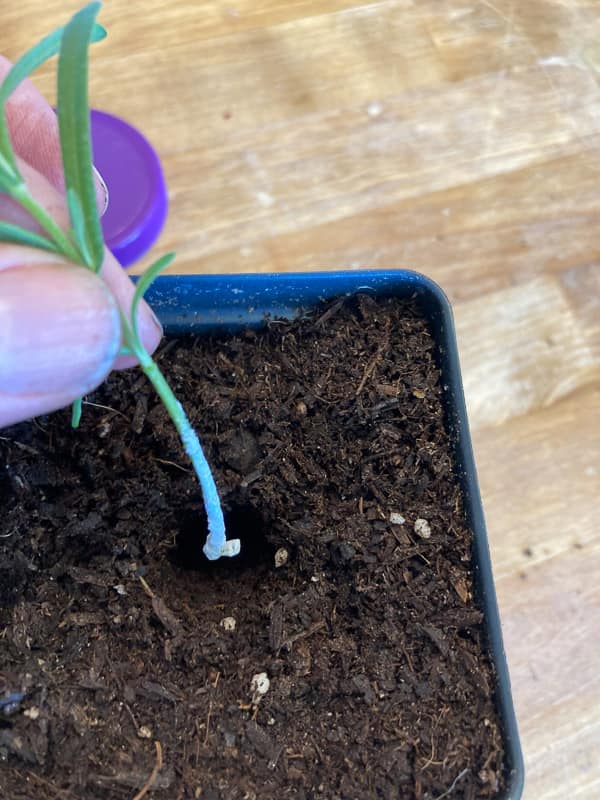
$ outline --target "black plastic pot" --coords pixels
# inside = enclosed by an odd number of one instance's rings
[[[416,297],[430,325],[436,344],[442,378],[444,403],[457,466],[464,494],[466,511],[473,531],[476,587],[484,614],[487,637],[498,680],[496,701],[503,723],[507,764],[507,788],[501,800],[519,800],[523,791],[524,769],[494,586],[485,524],[466,413],[451,307],[442,290],[429,279],[417,273],[401,270],[385,271],[356,271],[286,274],[196,276],[167,276],[159,279],[149,292],[148,299],[165,326],[167,334],[179,335],[262,326],[267,314],[274,318],[291,318],[325,300],[364,291],[377,296]]]

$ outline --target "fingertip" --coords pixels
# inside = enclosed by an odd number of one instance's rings
[[[104,283],[89,271],[66,263],[22,263],[0,271],[0,393],[14,398],[25,397],[46,398],[57,396],[74,399],[92,390],[104,379],[112,367],[120,344],[121,334],[119,313],[114,298]]]

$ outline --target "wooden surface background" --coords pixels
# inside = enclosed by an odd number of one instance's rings
[[[594,0],[211,0],[110,0],[101,14],[110,38],[93,50],[92,104],[127,118],[144,131],[162,155],[171,197],[171,215],[158,249],[179,251],[173,272],[307,271],[314,268],[405,267],[420,270],[441,284],[454,304],[468,403],[527,771],[526,800],[600,798],[600,503],[600,2]],[[12,59],[78,7],[74,0],[2,0],[0,47]],[[53,84],[46,70],[37,83],[52,98]]]

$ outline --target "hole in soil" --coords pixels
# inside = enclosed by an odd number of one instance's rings
[[[208,561],[202,551],[206,534],[205,523],[196,510],[182,512],[180,531],[176,538],[176,544],[169,552],[169,559],[174,565],[183,569],[221,575],[236,574],[248,568],[255,569],[262,566],[270,569],[274,567],[274,556],[276,548],[267,540],[266,533],[268,525],[261,514],[250,505],[241,505],[234,508],[224,515],[228,539],[239,538],[241,543],[241,552],[237,557],[223,558],[213,562]]]

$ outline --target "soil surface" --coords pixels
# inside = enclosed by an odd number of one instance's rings
[[[200,495],[174,431],[145,378],[134,371],[113,376],[85,405],[81,429],[72,431],[68,411],[0,431],[0,797],[12,800],[114,800],[371,799],[489,798],[503,788],[503,745],[494,702],[495,677],[483,641],[482,616],[473,599],[470,531],[466,523],[445,427],[434,344],[424,321],[410,302],[357,297],[293,322],[272,322],[266,331],[166,343],[159,361],[199,432],[222,494],[230,535],[242,538],[242,556],[210,564],[200,554],[206,531]]]

